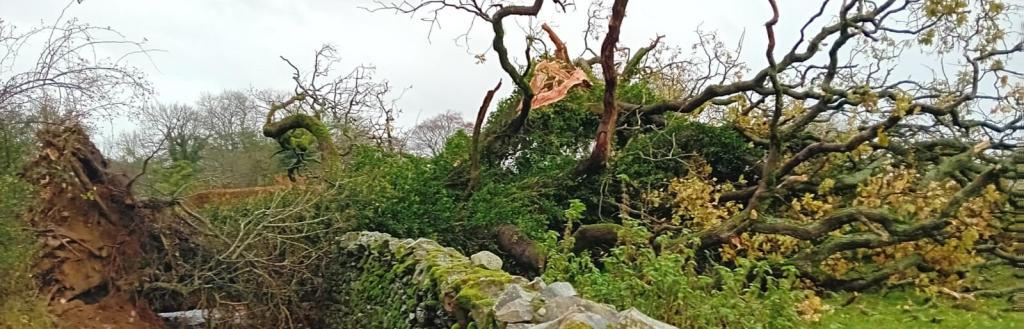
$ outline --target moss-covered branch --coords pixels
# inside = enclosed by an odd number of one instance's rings
[[[637,50],[635,54],[627,61],[619,80],[628,81],[635,77],[639,73],[642,68],[641,66],[649,53],[655,49],[663,37],[659,35],[652,42],[649,46],[643,47]]]
[[[838,229],[845,225],[862,220],[868,221],[879,224],[888,230],[894,231],[898,230],[896,226],[897,218],[892,214],[886,211],[867,207],[855,207],[843,209],[808,224],[803,224],[790,220],[773,218],[766,216],[752,225],[749,231],[764,234],[782,234],[804,240],[817,240]]]
[[[527,272],[538,275],[542,272],[546,265],[547,257],[547,251],[538,243],[530,238],[517,227],[513,225],[505,225],[498,228],[497,233],[497,241],[500,249],[511,256],[516,262],[521,267]]]
[[[294,175],[297,169],[303,166],[306,160],[305,155],[310,149],[313,143],[317,144],[321,157],[329,163],[335,159],[335,150],[329,129],[319,118],[301,113],[291,114],[275,122],[274,117],[277,111],[304,100],[308,97],[303,93],[299,93],[284,102],[272,104],[268,111],[262,132],[265,137],[276,139],[282,151],[289,151],[295,153],[297,160],[288,170],[288,177],[294,181]]]

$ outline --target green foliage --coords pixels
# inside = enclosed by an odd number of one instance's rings
[[[466,250],[493,249],[493,230],[503,224],[515,224],[527,235],[540,239],[548,229],[562,230],[567,224],[563,206],[575,199],[580,209],[574,221],[585,225],[609,210],[599,206],[616,178],[609,175],[579,178],[570,174],[588,152],[602,112],[603,87],[597,85],[591,88],[575,88],[560,102],[531,111],[529,121],[521,135],[503,136],[501,130],[517,114],[519,99],[515,95],[499,102],[498,109],[490,117],[484,136],[492,141],[484,151],[481,185],[472,194],[464,191],[468,171],[469,137],[461,132],[449,138],[443,151],[431,158],[410,156],[366,146],[356,148],[341,175],[348,196],[339,207],[354,210],[359,228],[385,232],[403,237],[426,237]],[[656,134],[638,136],[619,163],[618,173],[649,182],[664,182],[686,170],[678,162],[662,163],[647,161],[634,151],[644,148],[668,148],[675,143],[721,167],[721,175],[735,178],[747,169],[746,157],[756,153],[736,133],[728,129],[673,119],[667,128]],[[623,85],[619,90],[620,100],[643,105],[661,100],[644,81]]]
[[[527,127],[521,136],[514,137],[503,149],[491,150],[493,160],[500,162],[510,157],[514,160],[504,167],[518,174],[527,174],[535,169],[546,170],[554,166],[562,168],[561,164],[567,160],[574,162],[589,152],[589,148],[600,121],[600,117],[603,110],[603,85],[597,85],[590,88],[574,88],[559,102],[543,107],[531,110]],[[643,81],[620,86],[618,90],[619,101],[638,104],[647,104],[663,100]],[[487,126],[486,134],[493,135],[518,113],[519,96],[517,92],[498,103],[498,108],[491,117]]]
[[[587,254],[576,255],[570,252],[572,242],[562,242],[561,252],[550,254],[544,278],[550,281],[569,281],[587,298],[621,307],[634,307],[653,317],[682,328],[792,328],[799,325],[800,319],[793,306],[805,295],[802,291],[793,288],[796,272],[773,273],[766,263],[743,261],[735,269],[717,265],[709,269],[699,269],[692,252],[659,254],[646,243],[649,233],[633,224],[628,224],[626,229],[620,232],[620,246],[613,249],[607,257],[603,258],[600,266],[594,264]]]
[[[317,136],[312,133],[308,130],[302,128],[298,128],[286,132],[277,139],[280,149],[276,154],[279,155],[279,165],[284,168],[288,168],[290,172],[303,167],[307,166],[307,162],[315,161],[319,153]],[[323,124],[316,121],[321,127]]]
[[[35,285],[32,281],[30,268],[32,256],[36,248],[32,237],[19,216],[29,201],[30,187],[17,177],[9,174],[0,174],[0,328],[24,329],[35,328],[52,328],[45,306],[45,300],[36,293]]]
[[[474,194],[466,193],[464,186],[468,162],[469,137],[462,131],[448,139],[444,150],[433,158],[427,158],[398,154],[372,147],[359,147],[354,150],[352,160],[342,175],[346,197],[340,201],[342,208],[353,210],[358,229],[384,232],[402,237],[425,237],[434,239],[448,245],[471,250],[493,247],[493,230],[500,225],[513,223],[533,232],[543,232],[547,225],[550,211],[544,207],[549,205],[538,192],[533,181],[483,184]]]
[[[200,137],[193,135],[181,135],[170,137],[167,152],[172,162],[188,162],[193,164],[198,163],[201,159],[201,153],[206,147],[207,141]]]
[[[536,171],[546,171],[553,167],[561,168],[568,162],[573,162],[581,155],[589,151],[588,147],[599,124],[602,92],[601,88],[582,89],[578,88],[571,91],[562,101],[540,108],[531,110],[527,125],[522,134],[511,137],[485,151],[483,158],[492,164],[502,164],[501,168],[513,175],[526,174]],[[499,131],[517,114],[518,95],[500,101],[497,110],[491,115],[484,135],[492,136],[503,133]]]
[[[627,84],[619,85],[617,89],[617,99],[620,101],[633,104],[652,104],[666,101],[666,99],[657,93],[646,81],[640,80]],[[601,92],[603,93],[603,88],[601,88]]]
[[[317,137],[306,129],[299,128],[291,130],[285,133],[278,139],[281,147],[285,150],[291,150],[299,152],[308,152],[315,149],[317,145]]]
[[[19,280],[27,279],[26,266],[30,256],[32,247],[31,240],[20,219],[19,215],[23,209],[23,203],[27,201],[28,191],[27,185],[16,177],[7,175],[0,175],[0,284],[0,292],[8,293],[13,289],[21,289],[17,286]]]
[[[20,171],[25,157],[29,153],[33,143],[32,130],[30,126],[26,124],[18,124],[6,121],[11,119],[18,120],[22,118],[15,116],[7,119],[0,117],[0,174],[7,175],[12,175]]]
[[[538,191],[531,189],[529,183],[503,184],[492,183],[482,186],[480,190],[473,194],[466,206],[466,212],[469,222],[474,226],[474,230],[477,234],[471,236],[478,241],[472,244],[482,247],[492,247],[494,238],[493,230],[503,224],[514,224],[519,227],[522,232],[536,238],[540,232],[544,232],[547,228],[551,219],[555,217],[550,213],[557,208]]]
[[[733,181],[746,174],[749,180],[752,169],[750,159],[759,156],[759,151],[748,144],[746,140],[736,132],[729,128],[693,122],[681,117],[671,116],[665,128],[659,131],[639,136],[631,140],[611,163],[617,175],[623,175],[641,186],[648,186],[667,183],[672,178],[684,176],[687,172],[687,164],[698,158],[708,162],[713,169],[712,176],[721,180]]]
[[[196,176],[196,164],[192,162],[183,160],[172,161],[154,170],[152,179],[154,192],[158,195],[165,196],[182,196],[186,189],[193,183]]]
[[[0,227],[0,273],[6,270],[18,268],[16,264],[23,263],[31,253],[23,250],[29,240],[21,222],[19,216],[28,198],[29,189],[26,183],[14,176],[8,175],[0,175],[0,219],[3,223]],[[0,277],[7,278],[7,274]]]
[[[586,209],[585,205],[577,199],[569,200],[569,206],[563,213],[565,218],[570,222],[577,221],[583,218],[583,213]]]
[[[405,237],[436,237],[439,232],[448,232],[452,227],[456,211],[455,199],[458,192],[448,189],[444,185],[449,168],[440,168],[446,163],[440,158],[430,159],[401,155],[370,147],[359,147],[354,152],[354,157],[348,171],[344,173],[345,187],[351,196],[349,200],[342,200],[346,206],[356,212],[356,224],[362,229],[385,232]]]

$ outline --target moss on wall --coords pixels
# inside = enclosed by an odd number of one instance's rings
[[[324,282],[329,298],[319,305],[322,310],[323,328],[336,329],[361,328],[480,329],[513,327],[504,321],[513,321],[516,328],[537,325],[544,328],[602,328],[635,329],[676,328],[645,316],[634,308],[619,313],[613,306],[594,302],[578,297],[570,284],[560,281],[547,286],[540,279],[528,283],[525,278],[475,265],[470,259],[451,248],[446,248],[430,240],[395,239],[386,234],[371,232],[351,232],[339,238],[325,271]]]
[[[492,311],[494,300],[509,283],[526,283],[524,278],[513,276],[501,271],[490,270],[474,266],[468,258],[451,248],[445,248],[430,240],[396,239],[382,233],[354,232],[340,238],[328,267],[324,282],[331,296],[326,307],[325,321],[328,328],[468,328],[497,328]]]

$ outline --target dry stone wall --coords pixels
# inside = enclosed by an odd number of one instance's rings
[[[544,283],[541,279],[530,280],[501,271],[500,259],[486,252],[467,257],[453,249],[444,247],[431,240],[396,239],[386,234],[371,232],[351,232],[340,238],[327,269],[324,285],[329,291],[329,299],[322,305],[328,328],[337,329],[359,328],[440,328],[573,329],[666,329],[674,327],[651,318],[634,309],[620,311],[612,306],[591,301],[579,296],[573,287],[566,282]]]

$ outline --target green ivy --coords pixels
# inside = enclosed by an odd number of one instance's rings
[[[754,175],[752,159],[759,158],[760,150],[753,147],[737,132],[727,127],[716,126],[690,121],[684,118],[673,116],[668,119],[668,123],[664,129],[639,136],[631,140],[618,154],[612,162],[614,172],[641,186],[652,186],[666,183],[673,178],[683,176],[687,173],[687,164],[693,164],[696,158],[705,161],[713,168],[712,176],[721,180],[734,181],[745,175],[748,180]]]

